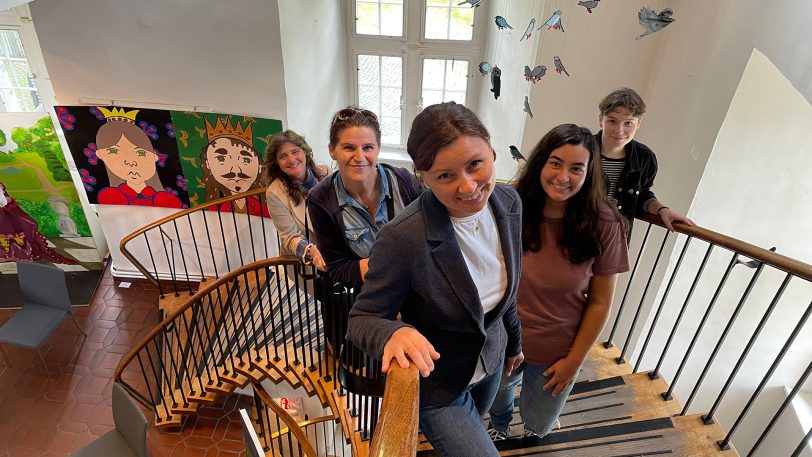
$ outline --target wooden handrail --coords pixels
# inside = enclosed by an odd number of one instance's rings
[[[371,443],[370,457],[415,457],[418,441],[419,391],[419,373],[415,364],[411,363],[408,368],[404,369],[393,359],[386,377],[386,384],[381,409],[381,414]]]
[[[123,372],[129,364],[143,348],[178,317],[202,298],[226,283],[244,274],[272,266],[298,264],[301,262],[296,257],[290,256],[284,256],[265,259],[245,265],[207,284],[186,300],[173,311],[165,316],[163,320],[141,339],[139,343],[132,348],[121,360],[115,372],[114,379],[118,382],[122,382],[121,376]]]
[[[208,201],[190,208],[184,209],[158,220],[138,229],[122,238],[119,245],[121,253],[149,280],[157,286],[157,281],[126,247],[128,242],[150,230],[165,224],[179,218],[196,212],[207,211],[210,207],[215,206],[245,198],[265,194],[267,186],[254,190],[225,197],[214,200]]]
[[[259,383],[252,381],[254,392],[264,404],[266,407],[271,409],[276,415],[280,417],[287,426],[289,433],[292,433],[298,442],[301,451],[308,457],[317,457],[317,453],[309,442],[300,425],[281,406],[276,403]]]
[[[800,261],[768,250],[696,225],[692,226],[682,223],[674,223],[675,231],[694,237],[739,253],[744,256],[771,266],[785,272],[812,282],[812,265]],[[663,227],[665,226],[659,216],[646,214],[638,219]]]

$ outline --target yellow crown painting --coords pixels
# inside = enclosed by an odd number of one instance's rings
[[[222,119],[218,118],[214,126],[211,125],[207,118],[205,121],[206,129],[208,141],[210,142],[218,138],[230,138],[239,140],[253,147],[253,139],[252,130],[250,122],[244,130],[239,121],[236,122],[236,127],[231,124],[230,120],[226,119],[225,124]]]
[[[136,116],[140,110],[133,110],[128,112],[121,108],[112,108],[112,110],[109,110],[103,107],[98,107],[99,111],[103,114],[107,122],[114,121],[122,121],[126,122],[135,123]]]

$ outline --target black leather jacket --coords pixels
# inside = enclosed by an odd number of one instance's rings
[[[625,146],[626,158],[626,164],[617,184],[613,197],[617,200],[617,207],[619,211],[629,222],[630,229],[635,217],[641,215],[645,212],[645,203],[656,196],[651,190],[658,168],[656,157],[652,150],[642,143],[632,140]],[[601,146],[602,130],[595,135],[598,146]],[[604,180],[607,190],[609,187],[608,178],[604,173]]]

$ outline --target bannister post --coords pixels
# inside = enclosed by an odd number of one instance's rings
[[[411,363],[409,368],[403,369],[393,358],[387,376],[381,412],[372,441],[369,456],[374,457],[414,457],[417,448],[419,403],[419,374],[416,365]]]

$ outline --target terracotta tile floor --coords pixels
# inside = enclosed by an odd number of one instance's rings
[[[74,308],[77,320],[89,335],[84,342],[72,321],[68,318],[41,349],[52,376],[47,375],[35,352],[27,349],[3,345],[14,366],[8,367],[0,357],[0,457],[66,456],[113,428],[111,396],[114,371],[121,358],[158,322],[157,289],[146,282],[134,282],[130,288],[121,288],[107,270],[89,306]],[[178,433],[159,432],[151,427],[148,431],[148,446],[153,456],[178,456],[235,457],[245,454],[242,442],[242,429],[236,409],[250,405],[250,399],[237,395],[221,398],[217,405],[201,408],[197,414],[190,415],[184,427]],[[0,310],[0,325],[6,321],[16,310]],[[151,411],[147,415],[151,422]]]

